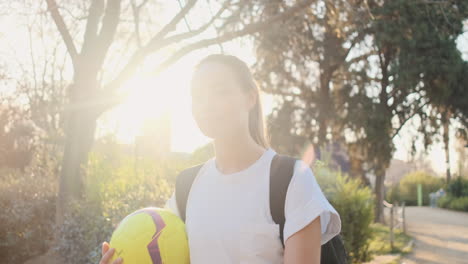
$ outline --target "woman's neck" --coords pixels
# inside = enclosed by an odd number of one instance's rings
[[[214,140],[214,146],[216,158],[216,165],[219,171],[220,171],[224,174],[229,174],[244,170],[257,161],[263,154],[266,149],[259,145],[249,136],[251,135],[245,136],[236,135],[235,137],[227,139],[219,140]]]

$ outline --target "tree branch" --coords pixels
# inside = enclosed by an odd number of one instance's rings
[[[156,42],[157,36],[154,37],[146,46],[139,49],[132,55],[128,63],[114,80],[110,82],[106,89],[113,90],[127,79],[132,75],[137,66],[145,57],[147,55],[160,49],[164,47],[183,40],[197,35],[205,31],[226,9],[228,5],[226,4],[218,11],[215,17],[214,17],[207,23],[198,29],[193,31],[183,33],[176,35],[157,41]]]
[[[406,118],[396,130],[391,137],[392,140],[399,132],[404,126],[407,122],[408,121],[413,117],[425,106],[429,104],[429,101],[427,101],[417,109],[410,115]]]
[[[142,46],[141,42],[140,29],[140,11],[143,6],[148,2],[148,0],[144,0],[141,4],[137,5],[135,1],[136,0],[132,0],[131,3],[132,12],[134,17],[134,20],[135,34],[137,42],[138,48],[141,48]]]
[[[216,15],[211,18],[211,20],[199,28],[195,30],[175,35],[168,37],[163,40],[164,44],[164,46],[172,44],[195,36],[205,31],[209,26],[213,24],[216,19],[218,19],[227,8],[227,4],[226,4],[221,8],[219,9]]]
[[[115,79],[107,85],[108,89],[113,90],[127,79],[135,71],[136,67],[144,58],[149,52],[154,52],[163,47],[189,37],[195,33],[187,32],[164,39],[157,43],[151,42],[145,47],[135,52],[129,62]],[[185,54],[180,54],[179,58],[191,51],[197,48],[228,41],[237,37],[261,30],[276,21],[290,15],[300,9],[313,0],[306,0],[302,4],[292,8],[282,14],[276,16],[267,21],[246,26],[243,30],[240,31],[227,33],[222,36],[216,38],[199,41],[182,49],[179,53],[183,52]],[[206,24],[198,30],[191,32],[202,32],[204,28],[208,27],[210,25]],[[172,57],[173,61],[175,56]]]
[[[78,54],[72,38],[68,29],[67,28],[62,16],[59,13],[57,4],[55,0],[46,0],[49,12],[50,12],[53,19],[64,42],[66,46],[68,52],[72,60],[72,62],[75,66],[77,58]]]
[[[141,48],[141,42],[139,26],[139,13],[140,9],[137,6],[135,2],[135,0],[132,0],[131,3],[132,11],[134,19],[135,34],[137,42],[138,47]]]
[[[300,10],[304,10],[302,9],[313,2],[312,0],[305,0],[299,4],[265,21],[252,24],[245,26],[244,29],[238,31],[226,33],[219,37],[215,38],[202,40],[194,43],[182,48],[168,59],[162,63],[158,68],[157,66],[156,72],[161,71],[171,65],[176,61],[185,55],[197,49],[205,47],[222,42],[226,42],[239,37],[257,32],[269,26],[274,23],[291,15]]]
[[[104,10],[104,0],[93,0],[89,8],[89,15],[87,21],[86,28],[84,36],[83,45],[81,50],[81,54],[85,54],[89,52],[93,48],[96,43],[97,34],[97,30],[100,18]]]
[[[198,0],[190,0],[180,11],[173,19],[158,32],[150,42],[149,45],[152,45],[163,39],[168,33],[176,29],[177,24],[179,23],[181,19],[185,17],[185,16],[193,7],[197,1]]]
[[[191,31],[190,23],[188,21],[187,16],[185,16],[183,17],[184,21],[184,22],[189,32],[190,31]],[[182,9],[183,7],[183,5],[180,0],[177,0],[178,3],[180,8]]]
[[[266,21],[248,25],[242,30],[226,33],[220,37],[198,41],[183,48],[160,65],[157,69],[157,72],[171,65],[178,59],[192,51],[203,47],[228,41],[238,37],[257,32],[282,19],[291,17],[294,13],[304,9],[307,5],[311,4],[314,0],[306,0],[271,18]],[[126,80],[133,74],[137,67],[149,53],[157,50],[178,40],[190,37],[194,33],[188,32],[163,39],[158,42],[156,39],[162,34],[161,32],[169,30],[170,29],[163,29],[151,40],[149,44],[135,52],[128,63],[115,79],[110,82],[104,87],[102,95],[97,97],[107,97],[115,90]],[[111,103],[103,105],[102,106],[100,111],[103,112],[112,107],[114,104],[111,99]],[[196,31],[202,32],[204,28],[208,27],[209,22]],[[196,1],[192,0],[184,9],[191,4]],[[175,20],[174,18],[170,24]],[[215,17],[211,20],[214,21]]]
[[[346,62],[347,65],[350,65],[354,63],[362,60],[367,58],[372,55],[377,55],[377,53],[375,52],[371,52],[364,54],[353,58],[347,61]]]
[[[114,37],[119,21],[120,14],[121,0],[108,0],[107,3],[105,13],[103,20],[101,29],[97,38],[97,43],[99,43],[99,52],[97,53],[98,57],[98,65],[101,65],[110,46]]]

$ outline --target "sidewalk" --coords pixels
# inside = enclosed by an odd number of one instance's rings
[[[414,238],[415,243],[413,252],[404,257],[401,261],[402,264],[412,264],[416,263],[433,264],[457,264],[468,263],[468,213],[438,208],[422,207],[407,207],[406,213],[408,234]]]

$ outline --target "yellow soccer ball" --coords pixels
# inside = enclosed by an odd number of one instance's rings
[[[116,229],[113,233],[110,242],[110,247],[116,249],[112,260],[119,257],[123,258],[125,264],[186,264],[190,263],[188,242],[184,222],[177,216],[171,212],[165,209],[153,207],[138,210],[127,216],[121,221]]]

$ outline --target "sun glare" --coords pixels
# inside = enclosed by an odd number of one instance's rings
[[[201,133],[192,119],[191,114],[190,98],[188,82],[191,72],[191,68],[187,67],[174,67],[156,76],[142,75],[137,75],[125,83],[121,88],[120,92],[125,95],[126,99],[123,103],[108,113],[103,120],[104,125],[100,126],[101,130],[102,134],[111,133],[115,135],[118,141],[125,143],[130,143],[134,142],[135,138],[142,133],[143,126],[149,122],[155,122],[165,115],[169,115],[171,120],[170,124],[171,134],[171,151],[183,151],[190,152],[195,148],[208,141]]]

